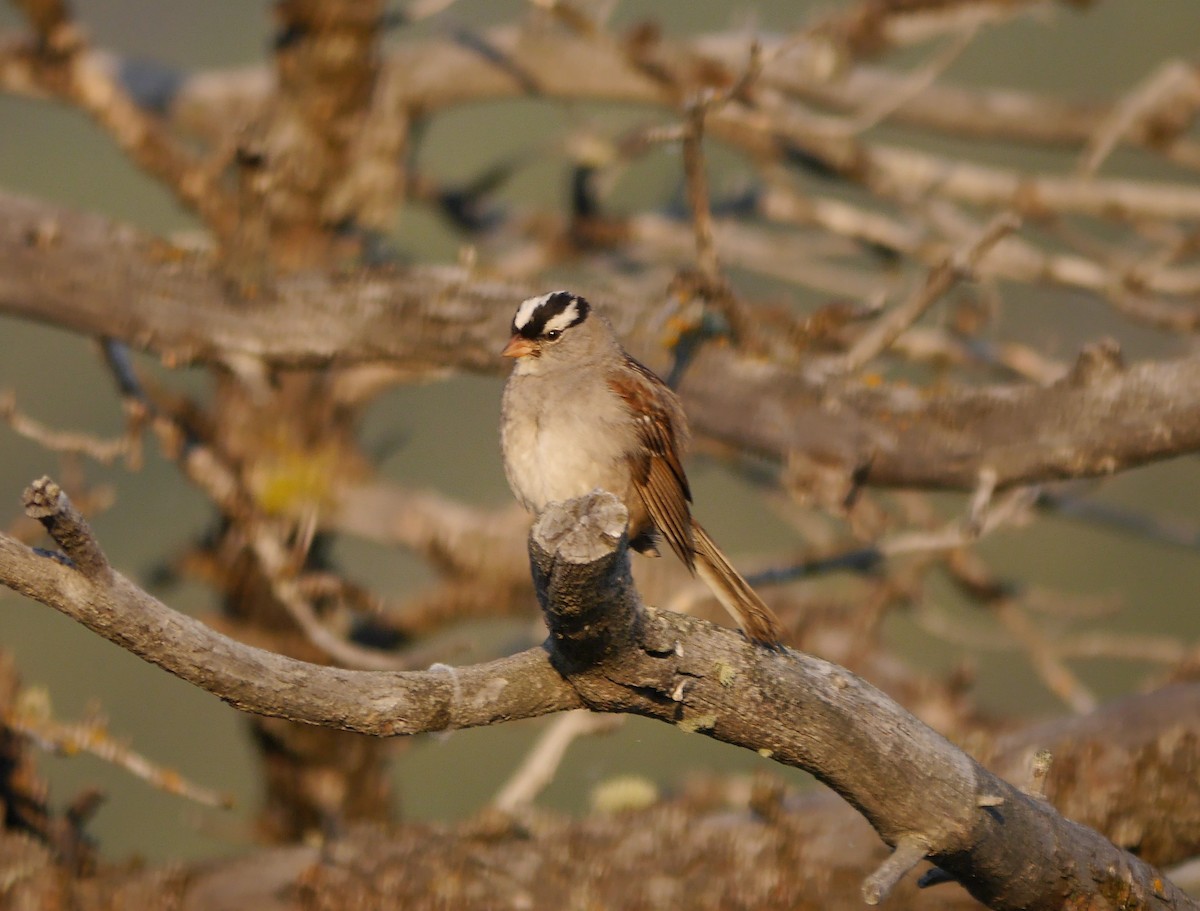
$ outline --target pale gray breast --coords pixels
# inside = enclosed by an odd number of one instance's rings
[[[507,477],[515,495],[528,510],[539,511],[549,502],[566,500],[583,495],[598,487],[609,490],[627,502],[632,489],[626,457],[634,441],[631,418],[619,399],[602,382],[590,383],[585,375],[512,375],[505,388],[502,405],[501,439]]]

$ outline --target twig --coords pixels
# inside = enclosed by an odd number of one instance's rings
[[[849,133],[862,133],[879,124],[932,85],[971,44],[979,31],[979,22],[967,22],[959,32],[952,33],[951,39],[945,47],[929,61],[914,71],[906,74],[885,94],[869,101],[855,115],[850,124]]]
[[[1034,626],[1017,603],[1009,599],[1001,599],[993,608],[1004,627],[1010,632],[1027,653],[1035,671],[1050,691],[1077,713],[1084,714],[1094,710],[1098,703],[1095,696],[1065,664],[1058,652]]]
[[[756,41],[751,44],[747,64],[736,82],[721,92],[704,91],[688,104],[682,132],[683,164],[696,240],[698,266],[701,274],[711,287],[718,287],[723,283],[718,259],[713,243],[710,198],[702,146],[707,116],[734,100],[744,96],[761,74],[763,61],[761,45]]]
[[[974,511],[940,529],[902,532],[884,537],[874,545],[847,550],[830,556],[801,562],[793,565],[758,572],[747,577],[754,586],[782,584],[835,571],[848,571],[860,573],[874,572],[885,560],[903,555],[957,550],[975,542],[1005,525],[1021,521],[1026,517],[1037,496],[1038,488],[1027,487],[1011,490],[994,505]]]
[[[423,652],[397,655],[357,645],[331,632],[321,620],[306,594],[302,580],[297,577],[291,555],[274,534],[274,529],[261,525],[253,533],[251,546],[274,596],[284,608],[308,641],[343,667],[364,670],[389,671],[408,670],[427,662],[429,657]]]
[[[537,739],[519,766],[492,800],[492,806],[504,811],[510,812],[532,803],[553,779],[569,747],[577,738],[610,731],[620,724],[620,718],[584,710],[579,710],[561,715],[552,721]]]
[[[45,475],[26,489],[23,496],[26,515],[38,520],[63,551],[73,567],[90,580],[103,581],[111,577],[113,571],[106,557],[96,541],[86,520],[56,483]]]
[[[713,239],[712,217],[707,176],[703,151],[704,121],[710,106],[703,98],[689,105],[682,137],[682,155],[689,206],[691,213],[698,269],[708,289],[720,288],[724,283]]]
[[[1040,95],[1008,88],[970,87],[943,83],[929,85],[918,95],[912,96],[889,118],[893,121],[935,133],[970,139],[1077,146],[1095,137],[1103,122],[1111,117],[1113,105],[1089,100],[1074,101],[1054,95]],[[861,63],[835,79],[828,78],[827,71],[812,63],[820,55],[820,46],[802,37],[779,38],[767,45],[768,57],[782,58],[778,48],[800,44],[802,52],[767,67],[762,81],[765,86],[801,100],[853,116],[875,104],[878,97],[889,95],[905,75],[890,68]],[[1170,158],[1186,141],[1176,138],[1164,146],[1145,124],[1122,138],[1150,152]],[[727,65],[741,55],[740,43],[726,34],[701,37],[699,44],[707,54]]]
[[[763,193],[758,205],[759,211],[771,221],[815,226],[837,235],[857,240],[877,248],[909,257],[930,267],[937,265],[934,228],[947,238],[960,237],[977,229],[973,221],[960,214],[958,208],[943,198],[938,205],[925,207],[927,225],[912,224],[843,201],[810,194],[802,194],[775,180]],[[1110,299],[1132,276],[1115,271],[1110,265],[1082,255],[1046,250],[1023,238],[1010,237],[975,267],[978,278],[1003,278],[1026,283],[1039,283],[1084,289]],[[1184,296],[1200,293],[1200,275],[1193,269],[1160,266],[1136,271],[1136,286],[1146,294]],[[1172,326],[1195,325],[1194,312],[1190,323],[1170,310],[1175,323],[1160,317],[1159,323]]]
[[[1018,15],[1028,15],[1047,4],[1048,0],[1018,0],[1014,3],[995,4],[976,0],[916,0],[916,2],[890,3],[850,3],[845,10],[830,14],[819,25],[820,33],[828,33],[844,41],[851,52],[863,56],[877,54],[890,47],[903,47],[935,39],[945,34],[959,34],[965,29],[975,29],[985,24],[1005,21]]]
[[[1012,342],[998,343],[983,338],[961,335],[940,326],[913,326],[892,343],[892,350],[914,363],[925,363],[937,366],[952,364],[957,366],[986,365],[1046,387],[1062,378],[1069,372],[1068,366],[1042,354],[1028,345]]]
[[[724,264],[831,294],[869,301],[884,295],[891,284],[887,278],[866,273],[857,268],[831,261],[834,251],[822,248],[820,239],[814,236],[799,250],[794,238],[785,238],[759,227],[721,218],[713,226],[721,251],[721,260]],[[677,260],[695,256],[694,233],[680,225],[678,220],[654,213],[642,213],[627,220],[631,253],[639,258]]]
[[[1145,539],[1154,542],[1192,550],[1200,549],[1200,525],[1178,518],[1153,516],[1117,505],[1097,501],[1075,492],[1069,487],[1051,487],[1040,490],[1037,506],[1069,519]]]
[[[509,77],[518,88],[521,94],[536,96],[542,94],[543,81],[527,65],[523,57],[518,54],[518,48],[502,46],[499,42],[493,41],[489,35],[463,25],[459,25],[449,31],[449,37],[459,46],[478,55],[480,59],[484,61]]]
[[[868,147],[870,186],[888,197],[910,199],[929,196],[982,207],[1013,207],[1017,210],[1035,213],[1084,214],[1114,222],[1143,218],[1168,221],[1195,218],[1200,211],[1200,189],[1188,184],[1128,179],[1088,179],[1028,172],[953,159],[897,145],[881,144]]]
[[[840,237],[846,237],[887,251],[918,258],[927,243],[928,229],[911,219],[902,219],[836,198],[794,188],[791,181],[772,179],[758,194],[757,211],[769,221],[814,226]]]
[[[1164,63],[1150,76],[1129,91],[1115,104],[1090,138],[1079,160],[1076,172],[1083,177],[1093,177],[1121,140],[1136,132],[1142,132],[1149,122],[1162,115],[1177,125],[1186,124],[1200,107],[1200,77],[1194,67],[1183,62],[1173,60]]]
[[[1032,756],[1029,782],[1025,790],[1029,795],[1041,800],[1046,800],[1047,796],[1046,790],[1049,774],[1053,764],[1053,754],[1048,749],[1040,749]]]
[[[965,528],[968,532],[976,535],[980,534],[989,516],[989,512],[996,489],[997,476],[995,470],[985,466],[980,472],[979,482],[971,497],[965,522]],[[1023,499],[1026,506],[1036,498],[1036,493],[1027,493]]]
[[[0,418],[18,434],[54,452],[86,456],[108,466],[123,456],[128,460],[135,461],[139,448],[138,422],[131,420],[127,433],[118,439],[103,439],[86,433],[71,431],[55,431],[20,411],[17,406],[15,393],[10,390],[0,391]]]
[[[960,250],[948,256],[929,272],[923,284],[904,302],[880,318],[855,344],[851,349],[834,362],[833,367],[838,373],[854,373],[884,350],[958,281],[972,276],[978,262],[1003,238],[1017,229],[1021,221],[1014,214],[1005,212],[992,219],[977,238]]]
[[[739,302],[723,276],[714,241],[712,214],[703,145],[706,117],[734,99],[744,96],[761,72],[762,64],[761,46],[756,41],[751,45],[748,63],[737,81],[726,90],[719,93],[703,92],[687,106],[682,137],[682,156],[688,201],[691,212],[698,270],[702,283],[703,297],[722,311],[735,338],[752,349],[757,346],[751,315]]]
[[[1096,706],[1095,696],[1064,663],[1060,650],[1033,624],[1023,606],[1003,581],[995,578],[983,562],[971,551],[959,549],[948,553],[944,566],[952,580],[970,595],[984,602],[1028,657],[1035,671],[1049,690],[1077,713],[1084,714]]]
[[[213,179],[216,175],[168,132],[164,125],[137,105],[124,89],[107,55],[96,53],[88,45],[85,33],[73,22],[67,3],[28,2],[21,4],[38,34],[36,53],[27,60],[10,60],[10,64],[23,66],[23,80],[56,97],[70,101],[94,119],[140,168],[163,181],[183,203],[200,215],[220,236],[232,226],[235,211],[229,196]]]
[[[64,755],[71,755],[84,751],[125,770],[160,790],[212,807],[232,807],[234,802],[232,796],[191,783],[177,772],[155,763],[113,738],[104,724],[95,722],[67,723],[56,721],[40,710],[29,711],[30,700],[25,698],[18,701],[17,705],[5,718],[5,725],[39,743],[42,748]]]
[[[862,893],[865,904],[876,905],[886,898],[903,877],[918,865],[927,855],[930,846],[919,836],[905,836],[899,840],[893,852],[863,883]]]
[[[1026,518],[1039,493],[1037,487],[1024,487],[1011,490],[994,505],[990,501],[995,485],[995,473],[985,471],[969,506],[967,515],[941,530],[930,532],[904,532],[889,537],[878,545],[879,552],[888,558],[902,554],[955,549],[973,543],[1003,526]]]
[[[1183,642],[1169,636],[1136,636],[1095,632],[1063,636],[1055,641],[1055,649],[1062,657],[1077,658],[1100,658],[1147,662],[1163,665],[1175,665],[1187,656],[1189,649]],[[920,628],[950,644],[978,651],[991,652],[1009,652],[1019,647],[1011,636],[997,636],[994,629],[968,629],[960,617],[952,617],[937,609],[932,603],[922,602],[912,614]],[[1028,608],[1028,601],[1022,598],[1022,604]]]
[[[1079,658],[1111,658],[1149,662],[1166,665],[1174,665],[1184,660],[1190,651],[1187,645],[1177,639],[1167,636],[1133,635],[1126,633],[1090,632],[1062,638],[1056,644],[1058,651],[1065,656]]]

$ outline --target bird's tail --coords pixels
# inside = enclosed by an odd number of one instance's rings
[[[751,640],[770,646],[779,646],[783,633],[782,626],[776,616],[725,557],[701,525],[692,520],[696,571]]]

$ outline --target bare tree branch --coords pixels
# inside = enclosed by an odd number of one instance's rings
[[[0,537],[0,583],[64,612],[98,634],[191,683],[214,693],[233,706],[257,713],[381,736],[484,725],[519,717],[529,717],[581,706],[580,700],[551,667],[547,654],[538,648],[489,663],[462,668],[439,666],[423,672],[349,671],[306,663],[236,642],[190,617],[171,610],[115,571],[92,577],[66,562],[36,551],[5,535]],[[50,531],[67,530],[58,543],[70,552],[100,551],[94,538],[79,539],[80,518],[64,495],[50,498],[32,494],[35,505],[45,501],[53,511],[41,519],[51,523]]]
[[[1158,458],[1151,453],[1176,455],[1200,449],[1200,358],[1191,357],[1123,366],[1105,346],[1086,349],[1069,376],[1048,387],[1023,384],[983,386],[933,393],[911,388],[855,386],[821,392],[788,368],[740,362],[725,352],[707,351],[700,356],[680,387],[696,428],[713,437],[780,460],[796,452],[868,485],[945,488],[972,491],[983,469],[995,471],[998,488],[1064,478],[1102,476]]]
[[[349,828],[321,846],[288,846],[203,864],[152,866],[129,877],[110,875],[77,883],[58,881],[44,849],[31,851],[32,841],[9,835],[3,839],[8,901],[15,903],[48,887],[76,898],[80,911],[91,911],[135,890],[148,906],[181,900],[208,907],[217,895],[225,908],[254,911],[270,900],[288,911],[310,909],[314,904],[417,907],[449,880],[462,887],[455,905],[465,911],[493,911],[497,905],[525,904],[537,908],[569,907],[581,897],[617,911],[630,911],[666,901],[704,911],[809,911],[858,905],[862,881],[886,854],[864,819],[827,789],[790,794],[776,785],[770,798],[746,794],[743,787],[711,781],[693,783],[674,799],[662,799],[647,807],[571,820],[539,809],[511,816],[485,812],[458,824]],[[1071,818],[1097,828],[1155,865],[1175,864],[1194,855],[1200,821],[1200,795],[1195,788],[1172,792],[1169,782],[1190,779],[1200,745],[1200,685],[1188,684],[1116,701],[1089,716],[1058,719],[995,737],[979,734],[990,767],[1016,782],[1029,780],[1033,756],[1045,751],[1054,757],[1045,780],[1047,798]],[[980,905],[956,886],[918,892],[910,878],[901,882],[889,904],[941,911],[967,911]],[[70,850],[79,834],[68,831],[55,848]]]
[[[148,782],[153,787],[211,807],[232,807],[232,796],[190,782],[176,771],[154,762],[114,737],[103,720],[89,719],[77,723],[64,722],[51,717],[48,704],[24,694],[12,710],[4,714],[4,725],[36,742],[43,749],[69,755],[87,752]]]
[[[836,360],[836,369],[843,372],[855,372],[892,344],[901,333],[915,322],[959,280],[972,277],[978,264],[1002,238],[1016,230],[1020,221],[1010,213],[1004,213],[996,218],[964,248],[949,255],[930,272],[921,287],[913,291],[906,300],[877,321],[868,332],[864,333],[847,352]]]
[[[991,774],[879,692],[845,670],[799,653],[758,648],[736,634],[688,617],[643,609],[631,582],[624,538],[626,511],[613,496],[600,493],[548,509],[535,524],[530,541],[534,581],[552,633],[546,647],[487,664],[407,673],[353,672],[314,667],[232,642],[155,601],[115,572],[96,578],[0,536],[0,581],[73,616],[98,633],[245,710],[373,733],[401,733],[488,723],[584,705],[598,711],[637,713],[751,749],[815,773],[867,817],[886,842],[905,847],[866,886],[870,896],[882,896],[916,858],[917,848],[993,908],[1056,908],[1069,895],[1104,902],[1114,887],[1150,907],[1197,907],[1152,868]],[[79,520],[66,498],[30,495],[40,512],[56,507],[51,529],[72,529],[58,543],[79,553]],[[894,788],[897,777],[914,787]]]
[[[782,461],[799,452],[871,485],[974,489],[982,469],[994,469],[999,487],[1056,479],[1098,476],[1200,449],[1200,357],[1121,365],[1110,347],[1096,346],[1083,354],[1069,375],[1053,385],[1009,384],[928,393],[904,387],[848,386],[825,390],[794,368],[741,359],[729,351],[704,350],[680,387],[695,428],[712,437]],[[469,281],[458,268],[365,271],[352,277],[280,281],[273,300],[237,306],[205,257],[163,258],[161,243],[99,219],[0,193],[0,311],[94,335],[119,337],[172,363],[224,361],[239,356],[281,366],[394,360],[419,369],[497,371],[496,338],[501,338],[512,307],[529,289],[496,283]],[[641,332],[640,301],[608,296],[600,300],[636,351],[648,345]],[[39,242],[48,223],[54,225],[53,242]]]
[[[926,856],[939,865],[923,882],[957,880],[993,907],[1192,906],[1150,868],[1060,817],[1047,805],[1074,770],[1060,742],[1053,763],[1016,762],[1002,782],[846,669],[793,652],[760,650],[698,621],[644,608],[630,581],[620,505],[600,497],[546,511],[530,536],[535,585],[552,635],[545,645],[496,662],[418,672],[332,635],[325,608],[381,604],[325,563],[329,531],[406,544],[431,562],[443,578],[383,634],[392,642],[469,614],[530,609],[520,521],[378,482],[357,437],[364,406],[386,386],[463,370],[492,373],[512,305],[533,290],[480,275],[542,279],[547,266],[579,267],[632,350],[658,366],[671,354],[692,421],[704,439],[782,463],[789,492],[830,505],[871,548],[874,577],[858,576],[835,608],[856,640],[824,651],[858,672],[883,654],[881,620],[941,566],[967,596],[991,606],[1050,686],[1081,712],[1096,704],[1064,656],[1114,643],[1046,635],[971,547],[994,526],[1025,515],[1034,488],[1048,479],[1093,477],[1200,449],[1200,356],[1125,365],[1114,342],[1088,345],[1073,367],[991,339],[1003,281],[1083,290],[1121,319],[1181,334],[1200,328],[1195,231],[1200,195],[1180,176],[1129,179],[1114,149],[1135,146],[1144,158],[1199,168],[1197,75],[1168,61],[1144,84],[1096,106],[933,83],[982,25],[1055,5],[1049,0],[855,0],[744,58],[747,41],[733,33],[675,41],[644,25],[620,36],[595,9],[545,0],[520,25],[381,46],[385,27],[446,3],[421,0],[397,15],[377,0],[288,0],[278,6],[273,68],[165,79],[153,98],[123,60],[89,45],[63,0],[17,0],[31,31],[0,38],[0,90],[66,102],[93,117],[130,158],[198,214],[214,234],[213,253],[182,249],[103,220],[0,193],[0,311],[103,339],[110,354],[128,344],[172,364],[203,363],[217,377],[210,403],[130,394],[128,443],[50,432],[0,397],[0,420],[62,452],[136,457],[135,434],[145,423],[218,510],[221,529],[198,546],[237,631],[300,657],[340,660],[359,670],[323,668],[240,645],[168,610],[114,570],[79,512],[51,481],[35,482],[25,502],[61,550],[48,554],[0,536],[0,580],[233,704],[260,713],[269,805],[289,817],[276,836],[300,837],[386,816],[384,746],[331,728],[384,736],[483,724],[574,708],[645,715],[813,771],[864,816],[895,853],[858,858],[840,876],[870,901],[913,888],[908,873]],[[585,163],[595,185],[576,191],[575,217],[509,205],[489,219],[454,213],[455,192],[418,147],[428,118],[452,106],[506,97],[565,102],[624,101],[665,111],[676,130],[640,126]],[[780,859],[755,876],[756,911],[768,908],[789,852],[787,840],[809,822],[783,810],[783,788],[760,781],[721,837],[738,840],[723,886],[696,893],[729,898],[757,852]],[[383,267],[379,239],[408,193],[469,231],[469,270]],[[654,135],[685,140],[682,172],[691,210],[612,212],[602,190],[645,154]],[[1189,790],[1168,822],[1108,795],[1101,831],[1149,858],[1195,853]],[[536,815],[528,804],[558,763],[576,722],[562,720],[551,731],[477,830],[506,832]],[[991,148],[938,154],[883,121],[969,140],[985,136],[1075,150],[1079,170],[995,162]],[[1195,734],[1158,732],[1126,779],[1151,790],[1194,769]],[[861,485],[971,490],[968,516],[948,529],[912,495],[876,498]],[[732,150],[753,182],[731,198],[709,193],[701,140],[708,136]],[[687,322],[701,307],[653,306],[688,289],[724,315],[741,347],[731,350]],[[972,717],[959,673],[913,703],[948,726]],[[561,150],[550,141],[498,164],[460,196],[478,208],[518,168]],[[948,36],[947,48],[905,73],[863,65],[883,50]],[[914,325],[944,290],[966,271],[979,278],[938,329]],[[340,876],[374,885],[365,850],[341,865],[325,857],[300,889]],[[821,639],[810,595],[783,590],[798,642]],[[680,857],[703,856],[705,834],[672,827],[665,807],[655,836],[679,832]],[[81,844],[93,800],[84,795],[62,844]],[[1151,639],[1124,643],[1126,651],[1191,659]],[[911,695],[921,674],[895,668],[880,675]],[[921,289],[888,312],[881,302],[907,285]],[[1016,238],[1010,227],[996,211],[1019,213],[1029,227]],[[937,379],[916,388],[902,359]],[[743,269],[760,301],[736,296]],[[840,858],[805,864],[836,878]],[[802,311],[809,291],[840,298]],[[29,873],[0,864],[5,887]],[[879,556],[907,551],[917,556],[882,565]],[[779,295],[761,276],[793,284]]]
[[[558,716],[539,737],[521,764],[492,800],[492,806],[502,811],[511,812],[532,803],[553,779],[571,744],[578,738],[611,731],[619,724],[621,718],[580,710]]]
[[[110,464],[123,457],[130,466],[140,465],[141,449],[139,434],[141,419],[135,416],[125,434],[115,439],[102,439],[88,434],[69,431],[55,431],[18,409],[15,394],[11,391],[0,391],[0,420],[8,424],[14,432],[39,444],[50,451],[85,455],[104,464]]]
[[[0,53],[0,81],[31,90],[40,96],[69,101],[92,117],[139,166],[158,178],[217,231],[229,230],[234,218],[233,202],[217,183],[214,165],[197,159],[170,131],[166,125],[139,106],[122,87],[110,55],[95,52],[89,47],[85,32],[72,20],[67,3],[22,3],[36,32],[32,42],[9,36]]]

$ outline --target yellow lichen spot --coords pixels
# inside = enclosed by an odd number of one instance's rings
[[[183,793],[185,789],[185,783],[183,778],[177,771],[171,770],[160,770],[159,785],[166,791],[177,794]]]
[[[96,726],[88,726],[78,732],[78,744],[80,748],[94,751],[100,749],[106,745],[108,741],[108,737],[106,732],[103,728]]]
[[[725,662],[718,661],[717,664],[717,679],[721,686],[726,687],[731,687],[738,673],[735,667]]]
[[[714,714],[704,714],[682,719],[676,723],[677,727],[686,733],[695,733],[701,731],[714,729],[718,717]]]
[[[656,783],[642,776],[634,775],[626,775],[612,778],[598,784],[591,790],[590,803],[593,811],[610,814],[630,810],[645,809],[658,801],[660,795]]]
[[[679,343],[682,337],[689,332],[693,331],[695,327],[692,321],[676,316],[666,321],[662,339],[663,345],[669,350],[673,350]]]
[[[156,238],[149,246],[147,253],[149,259],[162,263],[180,263],[185,261],[190,254],[188,250],[169,242]]]
[[[19,693],[14,708],[15,717],[32,721],[44,721],[52,717],[52,704],[49,690],[42,686],[31,686],[22,689]]]
[[[331,447],[325,450],[283,452],[276,459],[263,461],[255,470],[254,484],[259,504],[266,512],[277,515],[297,514],[309,508],[327,505],[333,495],[333,484],[343,475],[339,471],[339,453]]]
[[[766,747],[757,749],[758,754],[764,759],[768,759],[772,758],[774,751]]]

